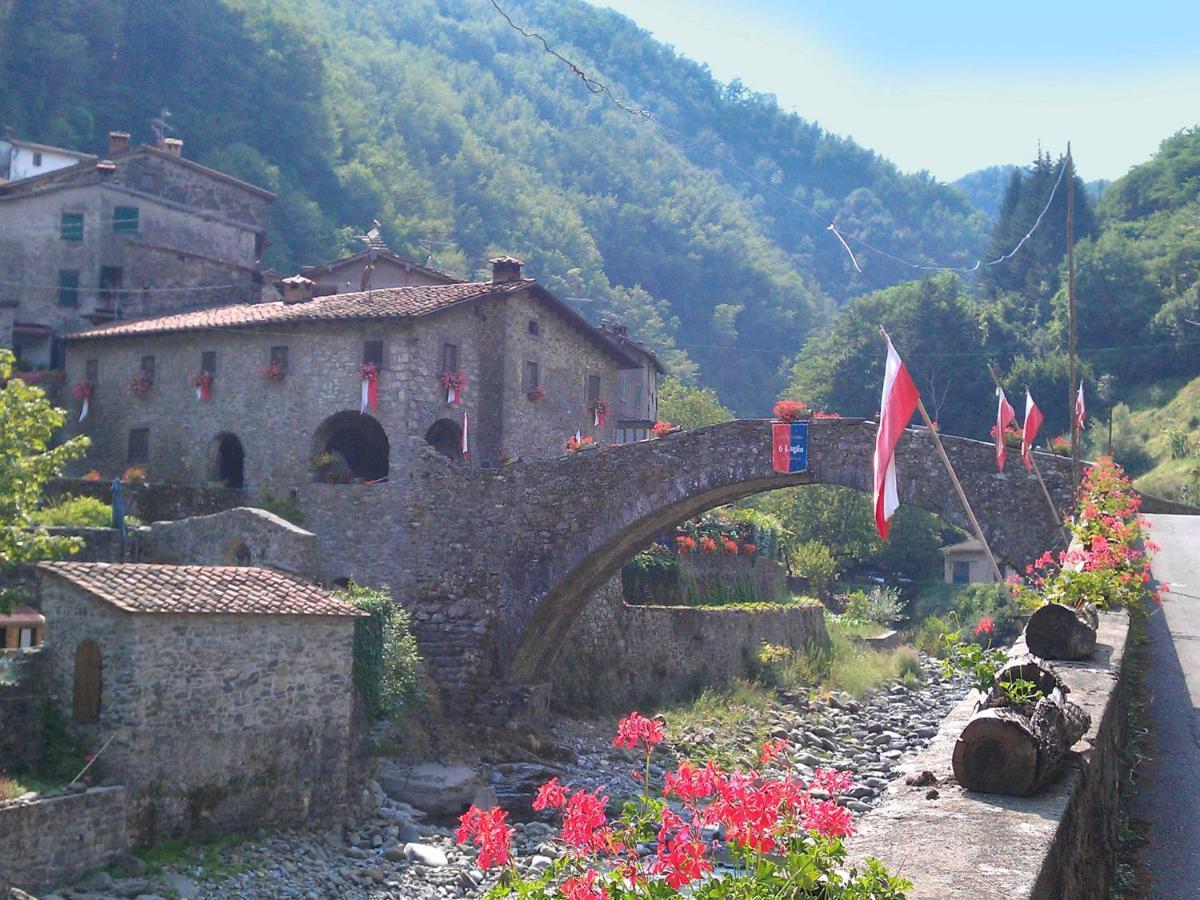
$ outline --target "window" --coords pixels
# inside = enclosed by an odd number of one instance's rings
[[[7,627],[0,626],[0,651],[8,647],[8,638]]]
[[[527,361],[524,364],[522,387],[523,391],[527,393],[540,385],[540,377],[539,366],[537,362]]]
[[[217,355],[215,351],[203,351],[201,355],[201,362],[200,367],[202,372],[205,372],[214,377],[217,373]]]
[[[601,380],[600,375],[588,374],[586,384],[586,396],[588,405],[594,405],[599,401],[601,389]]]
[[[105,266],[100,269],[99,289],[100,288],[99,298],[102,306],[112,307],[117,301],[119,292],[123,284],[123,271],[122,267]]]
[[[82,240],[83,236],[84,222],[84,218],[82,213],[73,213],[63,212],[61,216],[60,235],[62,240],[77,242]]]
[[[626,371],[621,371],[619,378],[619,399],[623,404],[627,401],[629,393],[629,373]]]
[[[362,360],[363,364],[372,363],[379,369],[383,369],[384,346],[382,340],[370,340],[363,343],[363,356]]]
[[[970,561],[953,561],[952,566],[952,582],[955,584],[970,584]]]
[[[440,372],[454,372],[459,370],[459,349],[458,345],[451,343],[443,343],[441,349],[440,367]]]
[[[85,381],[93,385],[98,383],[98,359],[90,359],[85,361]]]
[[[138,207],[116,206],[113,212],[113,233],[136,233],[139,229],[139,211]]]
[[[128,436],[127,459],[128,463],[138,463],[147,462],[149,457],[149,428],[136,428],[129,431]]]
[[[35,634],[36,634],[34,627],[21,627],[19,630],[18,647],[22,649],[33,648],[36,644]]]
[[[33,154],[33,167],[41,167],[43,160],[43,156],[41,152],[35,151]]]
[[[540,336],[540,324],[538,320],[534,319],[530,319],[528,322],[528,334],[531,336],[536,337]]]
[[[73,717],[75,722],[82,724],[93,724],[99,722],[102,688],[102,664],[100,652],[96,643],[90,639],[86,639],[77,646],[74,659],[73,700]]]
[[[79,300],[79,272],[74,270],[60,270],[58,274],[58,302],[60,306],[71,307],[77,307]]]
[[[270,357],[269,361],[271,366],[279,368],[280,372],[286,374],[288,371],[288,359],[289,353],[288,346],[272,346],[270,349]]]
[[[141,364],[140,368],[144,372],[153,380],[155,376],[155,357],[152,355],[146,355],[141,358]]]

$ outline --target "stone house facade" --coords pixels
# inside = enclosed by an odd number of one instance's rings
[[[962,585],[980,583],[990,584],[996,581],[995,574],[983,545],[975,538],[970,538],[960,542],[940,548],[944,561],[944,583]],[[1014,570],[1002,564],[1001,568],[1006,575],[1011,574]]]
[[[462,280],[448,274],[401,257],[384,247],[371,247],[324,265],[302,267],[299,273],[315,282],[314,294],[321,295],[355,292],[360,290],[456,283]]]
[[[496,260],[493,281],[386,289],[320,297],[308,295],[99,327],[68,337],[67,384],[93,384],[89,416],[69,429],[92,437],[88,466],[116,475],[128,465],[145,466],[151,479],[190,483],[220,481],[236,487],[286,486],[316,480],[372,481],[405,477],[400,449],[411,440],[424,441],[453,460],[486,467],[507,459],[559,457],[576,431],[603,445],[616,441],[617,420],[611,410],[624,373],[633,372],[641,384],[653,382],[657,371],[587,322],[533,280],[521,278],[519,261]],[[362,410],[363,365],[376,365],[375,405]],[[456,405],[441,380],[442,373],[461,371],[467,380]],[[130,392],[129,379],[147,368],[153,385],[140,394]],[[201,399],[192,379],[203,370],[212,376],[207,399]],[[652,422],[657,393],[647,389],[640,412]],[[598,399],[610,407],[601,425],[595,411]],[[263,374],[275,361],[278,380]],[[303,279],[289,281],[302,293]]]
[[[0,186],[0,346],[12,347],[24,369],[56,368],[61,365],[58,337],[96,323],[252,299],[261,294],[261,260],[266,244],[267,213],[273,194],[182,157],[182,141],[166,139],[161,147],[130,147],[128,134],[112,134],[108,159],[84,158],[77,163]]]
[[[177,834],[251,828],[260,825],[294,825],[334,815],[345,808],[351,781],[353,687],[351,677],[353,630],[358,611],[314,585],[273,570],[259,568],[50,562],[38,564],[41,606],[49,625],[43,652],[49,656],[51,693],[59,699],[67,716],[95,749],[112,739],[95,764],[106,781],[129,788],[129,825],[134,843],[150,843]]]

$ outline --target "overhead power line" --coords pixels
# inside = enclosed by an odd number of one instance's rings
[[[553,48],[544,36],[518,25],[496,0],[490,0],[491,4],[513,30],[526,37],[540,42],[546,52],[567,66],[581,81],[589,92],[606,98],[619,109],[633,116],[650,122],[685,144],[704,152],[733,169],[766,191],[795,206],[820,221],[825,230],[830,231],[846,252],[854,268],[861,273],[862,269],[847,241],[891,261],[917,270],[975,272],[982,268],[1001,264],[1014,256],[1040,226],[1056,195],[1066,164],[1061,164],[1059,177],[1052,189],[1044,207],[1031,228],[1010,251],[990,260],[978,259],[970,266],[921,263],[902,258],[876,247],[861,236],[838,229],[835,216],[833,222],[826,216],[743,167],[734,159],[698,142],[654,116],[650,110],[635,106],[619,98],[605,83],[590,75],[573,61]]]

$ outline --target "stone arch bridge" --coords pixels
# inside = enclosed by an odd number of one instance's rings
[[[772,471],[770,422],[741,420],[679,433],[662,439],[489,470],[461,467],[414,441],[386,485],[306,485],[300,488],[310,527],[318,536],[324,577],[390,585],[396,598],[412,611],[417,636],[447,695],[467,700],[497,683],[535,683],[542,680],[564,637],[593,594],[635,554],[666,529],[710,509],[756,493],[803,484],[830,484],[870,491],[875,424],[859,419],[811,421],[807,471],[786,476]],[[942,440],[995,554],[1018,568],[1063,540],[1035,478],[1014,458],[1003,474],[996,471],[992,444],[944,435]],[[897,447],[900,500],[939,515],[964,529],[967,521],[927,429],[908,429]],[[1039,466],[1059,510],[1068,510],[1072,492],[1070,460],[1038,453]]]

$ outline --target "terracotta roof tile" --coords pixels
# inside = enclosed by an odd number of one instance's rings
[[[251,567],[184,566],[122,563],[93,563],[53,561],[39,563],[37,568],[67,580],[98,598],[130,613],[293,615],[350,617],[362,615],[355,607],[332,596],[319,586],[271,569]]]
[[[411,286],[322,296],[303,302],[287,304],[281,301],[252,304],[238,304],[152,318],[111,323],[67,336],[68,340],[245,327],[267,324],[399,318],[420,316],[459,303],[483,297],[513,293],[534,285],[533,279],[500,283],[485,282]]]

